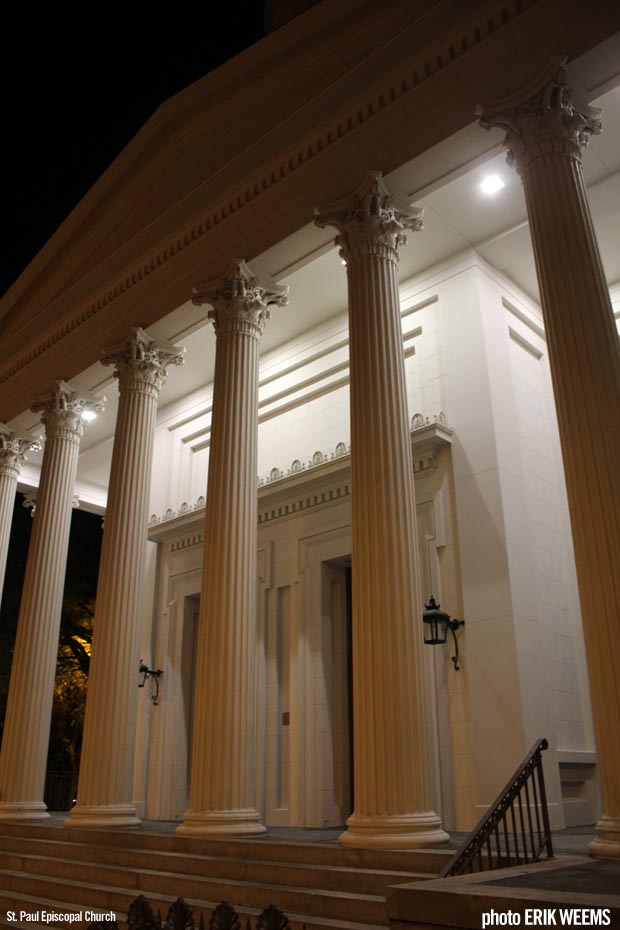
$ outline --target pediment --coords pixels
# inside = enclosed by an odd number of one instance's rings
[[[324,4],[268,37],[163,104],[78,205],[0,303],[0,333],[8,338],[64,293],[125,251],[131,262],[139,242],[150,242],[165,229],[169,232],[179,214],[187,215],[203,189],[216,195],[257,173],[284,149],[293,148],[320,123],[330,118],[355,90],[361,96],[376,75],[385,75],[385,47],[398,31],[397,22],[424,8],[424,3],[387,3],[382,10],[376,3],[343,1]]]
[[[608,36],[618,14],[613,0],[583,4],[583,0],[499,0],[489,6],[488,0],[384,0],[325,0],[163,104],[75,209],[0,302],[0,417],[9,420],[28,407],[33,393],[45,390],[56,377],[73,378],[98,360],[102,346],[122,339],[131,325],[151,326],[187,302],[195,283],[221,274],[235,255],[250,261],[311,221],[313,205],[343,196],[371,167],[389,173],[471,123],[476,103],[492,93],[511,94],[560,50],[574,57]],[[543,37],[532,45],[531,35]],[[281,269],[265,267],[273,275]]]

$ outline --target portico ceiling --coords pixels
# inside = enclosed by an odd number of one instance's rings
[[[459,252],[472,248],[536,301],[539,297],[521,179],[507,166],[501,146],[502,132],[495,130],[486,134],[475,123],[387,176],[388,183],[404,192],[413,204],[424,207],[424,230],[411,236],[401,251],[400,276],[402,282]],[[290,304],[285,310],[276,310],[264,333],[261,350],[263,354],[347,309],[346,276],[333,242],[333,231],[319,229],[310,223],[260,256],[246,256],[252,268],[272,274],[279,282],[290,285]],[[604,132],[591,140],[584,157],[584,171],[593,218],[609,285],[620,282],[620,250],[617,243],[620,226],[620,86],[590,101],[604,110]],[[189,300],[149,329],[151,333],[187,346],[186,365],[172,372],[160,395],[160,410],[202,389],[213,380],[216,341],[204,306],[195,308]],[[117,407],[117,390],[109,371],[96,364],[71,381],[107,396],[106,412],[89,426],[81,446],[78,477],[102,501],[105,495]],[[500,175],[506,186],[493,197],[483,194],[479,184],[488,174]],[[42,454],[33,453],[23,476],[25,484],[36,483]],[[18,429],[36,429],[37,417],[27,411],[12,421]],[[100,508],[85,499],[84,507]]]

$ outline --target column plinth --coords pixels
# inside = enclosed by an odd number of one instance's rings
[[[50,394],[36,400],[31,409],[41,413],[46,432],[46,438],[36,510],[29,549],[12,666],[0,761],[0,820],[37,820],[49,817],[43,799],[67,553],[80,439],[84,429],[82,416],[87,410],[102,409],[101,401],[60,381]]]
[[[35,437],[16,432],[4,424],[0,422],[0,604],[1,602],[6,566],[15,497],[20,470],[25,461],[25,453],[30,450],[34,451],[40,449],[40,443]]]
[[[355,809],[339,842],[344,846],[402,848],[438,845],[448,841],[439,817],[432,811],[423,680],[422,604],[419,588],[415,525],[414,478],[409,435],[398,287],[398,248],[405,240],[405,231],[422,228],[421,212],[397,201],[390,194],[379,175],[370,172],[358,194],[318,210],[320,226],[334,225],[340,232],[336,240],[348,270],[351,398],[353,687]]]
[[[515,166],[523,181],[538,276],[563,457],[585,641],[604,812],[597,824],[598,838],[590,844],[591,856],[620,860],[620,670],[616,661],[617,627],[620,606],[620,354],[618,338],[608,290],[591,221],[582,172],[582,153],[590,135],[601,131],[600,111],[575,105],[569,95],[563,63],[556,62],[520,96],[480,106],[481,126],[505,128],[509,163]]]
[[[285,305],[287,289],[252,273],[243,261],[236,261],[223,279],[203,286],[195,293],[194,302],[210,304],[217,341],[204,542],[204,562],[195,686],[190,801],[179,835],[254,835],[265,831],[256,808],[255,790],[256,638],[256,588],[258,369],[259,343],[270,305]]]
[[[182,363],[184,350],[156,340],[137,327],[125,342],[105,350],[101,363],[114,366],[119,385],[119,405],[115,433],[95,610],[95,617],[77,801],[65,824],[78,827],[132,827],[140,824],[133,801],[133,780],[135,733],[138,699],[139,650],[153,444],[158,396],[166,377],[166,365]]]

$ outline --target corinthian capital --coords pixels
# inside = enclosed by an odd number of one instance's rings
[[[167,366],[171,364],[180,365],[184,362],[185,348],[176,346],[168,342],[156,339],[139,327],[134,327],[124,341],[103,350],[101,361],[103,365],[111,365],[115,367],[114,376],[119,379],[121,389],[131,384],[159,392],[167,377]]]
[[[602,131],[601,110],[585,105],[578,105],[573,101],[568,87],[565,67],[567,59],[554,59],[544,72],[518,94],[498,100],[478,105],[476,113],[480,118],[480,125],[486,129],[497,127],[506,131],[504,145],[508,150],[507,162],[523,175],[534,161],[541,157],[552,155],[558,155],[581,161],[582,154],[592,134],[597,134]]]
[[[320,227],[333,226],[339,231],[335,241],[340,248],[340,255],[346,261],[361,255],[378,254],[397,262],[399,246],[406,243],[406,230],[418,231],[423,227],[423,210],[412,206],[389,191],[380,172],[370,171],[357,191],[323,207],[315,207],[316,225]]]
[[[26,458],[26,451],[38,451],[41,447],[40,439],[28,434],[15,431],[3,423],[0,423],[0,474],[13,474],[17,475]]]
[[[277,284],[270,276],[256,273],[241,259],[234,259],[226,275],[193,289],[192,302],[197,305],[210,304],[212,308],[208,314],[213,323],[218,337],[227,332],[243,333],[260,339],[266,321],[270,316],[269,306],[283,307],[288,304],[289,287]]]
[[[48,438],[53,433],[57,433],[61,430],[65,431],[65,438],[69,438],[79,441],[84,431],[85,422],[91,419],[104,409],[105,398],[100,399],[88,391],[76,388],[72,385],[63,381],[57,381],[53,389],[48,393],[35,398],[31,405],[32,412],[41,412],[41,418],[46,427],[46,434]]]

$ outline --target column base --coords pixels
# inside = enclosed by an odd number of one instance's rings
[[[339,838],[339,843],[344,847],[398,849],[435,847],[446,844],[449,840],[449,835],[442,829],[440,818],[432,811],[418,814],[383,816],[372,816],[352,814],[347,821],[347,830]]]
[[[80,828],[135,828],[141,826],[142,821],[136,816],[136,808],[132,805],[105,805],[85,806],[77,805],[71,812],[69,817],[64,821],[64,826]]]
[[[210,811],[204,812],[188,810],[185,814],[183,822],[176,830],[176,834],[180,836],[192,836],[235,837],[259,835],[266,832],[266,828],[260,821],[260,816],[257,811],[250,809],[246,810],[220,811]]]
[[[40,801],[27,802],[11,801],[0,802],[0,821],[39,821],[49,819],[50,816],[44,803]]]
[[[588,846],[589,855],[593,858],[614,861],[620,861],[620,818],[614,818],[603,816],[596,823],[597,838],[591,841]]]

